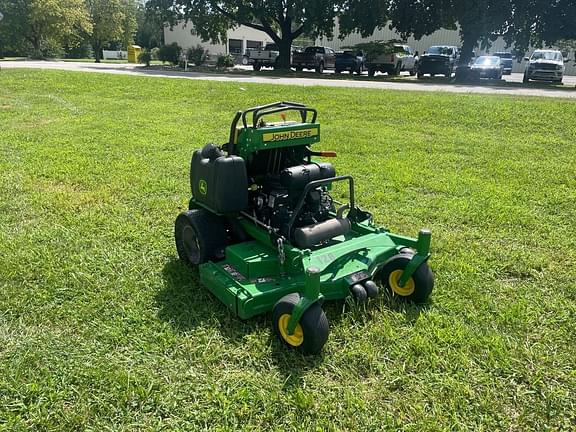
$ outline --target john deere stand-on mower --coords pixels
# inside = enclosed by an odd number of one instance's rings
[[[177,217],[175,224],[176,247],[181,261],[198,268],[202,283],[242,320],[271,311],[274,330],[285,344],[308,353],[318,353],[327,341],[329,330],[327,318],[321,306],[325,300],[343,299],[351,295],[358,303],[377,296],[380,284],[398,297],[419,303],[426,301],[433,288],[433,275],[428,264],[431,233],[421,229],[417,239],[402,236],[373,225],[371,215],[356,206],[353,179],[350,175],[337,176],[332,163],[316,162],[317,158],[335,156],[334,152],[315,152],[310,148],[321,139],[316,109],[297,103],[281,102],[237,112],[232,122],[228,142],[220,147],[209,144],[193,153],[190,175],[192,194],[188,210]],[[335,182],[345,182],[349,188],[348,203],[339,203],[329,194]],[[301,121],[285,121],[291,111]],[[268,122],[272,115],[279,115],[282,121]]]

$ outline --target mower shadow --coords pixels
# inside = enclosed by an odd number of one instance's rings
[[[243,321],[238,318],[200,283],[198,272],[187,267],[174,257],[164,265],[163,272],[164,286],[156,296],[156,301],[159,306],[158,318],[168,323],[178,332],[185,333],[203,326],[217,326],[219,333],[234,345],[240,346],[246,344],[245,337],[251,334],[266,332],[269,336],[265,345],[270,347],[271,359],[278,369],[285,377],[284,388],[301,387],[303,374],[322,365],[324,361],[324,354],[306,356],[283,345],[271,330],[270,314],[259,316]],[[328,302],[323,306],[332,328],[339,326],[343,320],[373,320],[378,313],[385,310],[398,312],[405,315],[406,322],[411,325],[417,321],[421,313],[429,309],[432,304],[417,305],[406,303],[384,292],[379,298],[364,305],[356,305],[350,300]]]
[[[184,333],[201,326],[219,324],[219,332],[228,339],[241,343],[243,337],[260,329],[265,326],[265,319],[258,317],[247,321],[243,321],[234,316],[224,305],[205,288],[201,285],[198,272],[181,263],[178,259],[172,259],[165,264],[163,271],[164,286],[156,296],[156,301],[160,308],[158,316],[161,320],[169,323],[176,331]]]

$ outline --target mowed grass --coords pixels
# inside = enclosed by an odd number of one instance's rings
[[[75,73],[10,70],[0,72],[0,430],[129,430],[294,430],[517,431],[574,430],[576,426],[576,178],[576,103],[567,100],[257,85]],[[396,232],[414,236],[422,226],[433,231],[433,255],[430,262],[437,279],[430,303],[424,307],[406,306],[384,297],[362,308],[343,302],[325,305],[332,333],[321,357],[304,357],[283,347],[272,333],[269,315],[241,322],[199,284],[197,274],[178,263],[173,242],[173,221],[189,200],[188,168],[191,151],[208,142],[225,143],[232,115],[239,109],[279,100],[300,101],[317,107],[322,128],[322,149],[338,151],[337,171],[355,175],[358,201],[375,214],[376,221]]]

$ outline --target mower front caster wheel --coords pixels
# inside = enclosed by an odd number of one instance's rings
[[[404,285],[400,286],[399,281],[403,272],[412,258],[412,254],[402,253],[391,257],[384,265],[380,273],[382,284],[394,295],[403,299],[417,303],[425,303],[430,295],[434,285],[434,279],[433,274],[426,262],[421,264]]]
[[[274,307],[272,315],[273,329],[283,343],[292,348],[298,349],[305,354],[318,354],[322,349],[328,339],[329,331],[329,326],[327,318],[319,303],[315,303],[306,310],[301,317],[292,335],[288,334],[288,324],[294,309],[300,300],[300,294],[294,293],[281,298]]]
[[[350,291],[354,300],[357,304],[361,304],[366,302],[368,298],[368,294],[366,289],[365,288],[365,287],[360,284],[356,284],[350,287]]]

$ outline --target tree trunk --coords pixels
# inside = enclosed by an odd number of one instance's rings
[[[32,40],[32,44],[33,48],[32,58],[38,59],[42,59],[43,58],[43,54],[41,51],[41,42],[39,37],[35,36],[34,36]]]
[[[454,79],[456,82],[465,83],[475,81],[477,77],[469,65],[473,55],[473,51],[480,36],[473,32],[462,31],[462,48]]]
[[[462,49],[459,62],[459,66],[466,66],[470,61],[472,57],[474,49],[478,40],[478,35],[466,32],[462,32]]]
[[[101,46],[99,42],[95,42],[94,41],[93,46],[95,61],[96,63],[100,63],[101,61]]]
[[[277,68],[283,70],[290,70],[291,64],[291,50],[293,38],[291,32],[287,32],[282,34],[282,38],[278,44],[279,50],[279,54]]]

